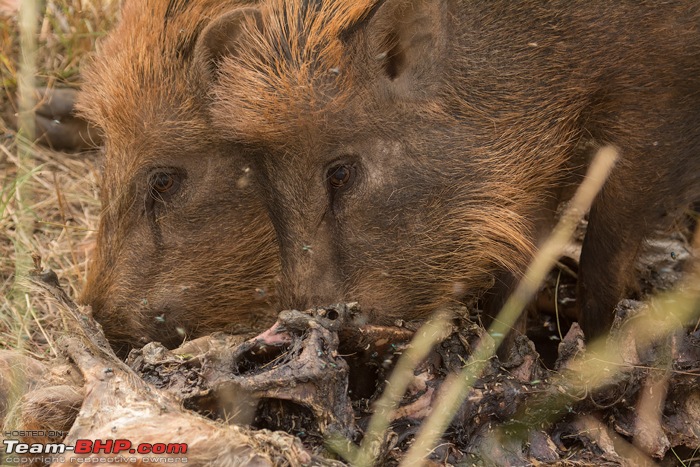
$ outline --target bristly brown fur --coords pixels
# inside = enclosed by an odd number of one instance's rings
[[[276,0],[260,6],[264,25],[262,31],[258,30],[252,17],[245,28],[250,34],[245,38],[251,43],[233,51],[234,55],[223,59],[218,76],[221,86],[214,89],[214,97],[221,105],[221,109],[236,105],[239,111],[234,115],[213,114],[215,119],[224,118],[239,131],[243,139],[265,141],[271,139],[282,141],[289,135],[282,128],[298,127],[308,120],[329,118],[328,113],[343,107],[351,96],[342,91],[354,88],[346,66],[347,62],[346,49],[342,39],[343,33],[358,23],[362,22],[378,1],[366,0],[349,2],[335,1],[319,1],[316,8],[306,7],[309,2]]]
[[[177,345],[186,337],[194,337],[218,330],[247,333],[262,329],[275,319],[273,278],[279,269],[273,232],[248,181],[250,177],[244,164],[211,128],[207,112],[206,73],[194,55],[200,32],[215,18],[231,10],[254,2],[210,0],[173,1],[155,0],[127,0],[119,24],[99,48],[99,52],[83,73],[84,83],[79,105],[82,114],[102,130],[106,143],[101,197],[103,205],[97,244],[82,301],[91,304],[110,341],[123,355],[131,348],[155,339],[169,346]],[[181,178],[179,191],[166,201],[154,199],[149,184],[154,172],[176,173]]]
[[[133,150],[146,155],[151,153],[149,146],[167,151],[169,147],[178,147],[179,141],[200,138],[207,130],[208,124],[202,116],[202,100],[199,94],[200,70],[191,66],[191,60],[179,51],[192,47],[203,27],[214,17],[242,2],[213,0],[186,2],[175,8],[176,2],[130,0],[124,3],[120,24],[99,47],[99,53],[83,72],[83,85],[78,109],[84,117],[97,125],[107,137],[107,144],[119,148],[132,144],[139,144]],[[146,164],[145,157],[135,158],[123,151],[114,151],[113,156],[123,158],[121,164]],[[110,178],[103,181],[116,187],[123,185],[123,179]],[[126,176],[133,169],[121,171]]]
[[[605,329],[612,316],[611,311],[629,281],[631,265],[644,239],[665,222],[663,214],[699,196],[700,108],[700,7],[693,1],[617,3],[599,2],[512,2],[387,0],[376,8],[376,2],[329,1],[314,9],[303,7],[304,2],[267,1],[244,25],[228,56],[221,60],[211,91],[213,121],[229,139],[248,147],[266,194],[267,204],[282,250],[282,305],[300,307],[341,300],[358,300],[386,320],[424,315],[442,302],[485,291],[494,281],[505,280],[503,295],[526,264],[540,236],[551,223],[555,206],[578,178],[594,149],[609,143],[619,149],[623,157],[593,207],[581,265],[580,297],[583,323],[590,335]],[[337,193],[327,183],[335,166],[355,171],[354,185]]]

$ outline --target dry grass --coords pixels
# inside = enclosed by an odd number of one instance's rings
[[[82,288],[87,270],[86,260],[93,245],[99,210],[99,154],[68,154],[53,152],[33,144],[31,137],[22,138],[26,131],[15,131],[19,105],[18,90],[21,67],[19,14],[12,12],[9,16],[0,16],[0,68],[2,79],[2,92],[0,96],[0,227],[0,348],[23,349],[30,354],[40,358],[52,353],[52,342],[46,330],[60,324],[60,316],[53,303],[27,292],[22,275],[32,263],[31,255],[41,256],[42,265],[54,269],[71,295],[76,296]],[[36,19],[36,68],[29,86],[71,86],[78,84],[78,71],[88,52],[94,49],[96,39],[104,35],[114,21],[119,4],[118,0],[48,0]],[[27,0],[21,0],[22,8],[26,8]]]

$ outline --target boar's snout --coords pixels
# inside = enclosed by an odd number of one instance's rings
[[[280,293],[283,307],[293,309],[303,310],[316,306],[326,306],[344,300],[343,282],[340,278],[333,253],[312,244],[302,244],[298,248],[294,248],[290,258],[283,268]]]

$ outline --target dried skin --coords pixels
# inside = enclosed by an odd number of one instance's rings
[[[235,426],[222,425],[183,409],[180,401],[166,392],[149,385],[114,354],[99,326],[91,317],[85,315],[51,279],[56,275],[46,274],[49,283],[35,276],[35,283],[55,297],[64,308],[70,332],[60,340],[61,349],[79,369],[85,381],[85,396],[79,413],[65,441],[73,445],[77,439],[128,439],[135,443],[152,443],[169,442],[188,443],[187,462],[194,465],[302,465],[314,460],[294,438],[280,434],[265,436],[264,432],[252,433],[248,430]],[[78,457],[106,457],[102,454],[85,455],[70,454],[62,465],[72,465],[71,459]],[[134,455],[138,459],[134,465],[144,465],[140,455]],[[180,457],[183,455],[173,454],[161,457]]]

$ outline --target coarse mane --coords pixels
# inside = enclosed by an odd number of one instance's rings
[[[347,47],[343,36],[371,17],[382,0],[298,1],[272,0],[260,7],[260,27],[254,18],[250,18],[243,24],[241,36],[231,55],[223,58],[219,66],[218,83],[214,89],[214,121],[224,121],[230,136],[248,141],[282,142],[290,134],[304,127],[304,121],[317,123],[342,108],[359,88],[349,83],[352,79]],[[230,109],[237,109],[232,115]]]
[[[233,7],[252,2],[211,0],[127,0],[123,7],[119,24],[99,46],[98,51],[83,71],[84,84],[77,107],[83,116],[98,126],[107,137],[107,141],[125,138],[132,140],[149,132],[153,132],[153,124],[172,135],[191,135],[198,133],[199,119],[195,117],[201,102],[202,86],[196,84],[200,81],[199,72],[192,65],[192,51],[202,29],[214,18]]]

